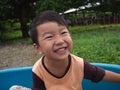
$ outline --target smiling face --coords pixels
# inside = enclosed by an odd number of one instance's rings
[[[65,27],[67,26],[59,25],[58,23],[54,22],[48,22],[44,23],[40,25],[37,26],[38,38],[39,47],[37,48],[38,52],[39,52],[43,53],[48,60],[63,60],[68,59],[68,55],[70,54],[72,47],[72,40],[69,32],[67,28]]]

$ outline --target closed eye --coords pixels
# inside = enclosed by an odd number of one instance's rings
[[[49,39],[53,37],[52,35],[50,36],[46,36],[45,39]]]
[[[65,31],[61,33],[63,35],[68,33],[69,32]]]

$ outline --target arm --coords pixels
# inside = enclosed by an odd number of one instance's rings
[[[94,82],[100,82],[98,81],[102,80],[110,82],[120,82],[120,74],[110,71],[106,70],[103,69],[90,64],[91,63],[89,63],[85,61],[84,62],[84,78],[91,80]]]
[[[84,60],[84,78],[88,79],[94,82],[98,82],[102,80],[105,74],[105,70],[96,66],[93,65]]]
[[[46,90],[44,83],[34,72],[32,72],[33,84],[32,90]]]
[[[120,82],[120,74],[116,73],[111,71],[105,70],[105,76],[103,78],[104,81],[113,82]]]

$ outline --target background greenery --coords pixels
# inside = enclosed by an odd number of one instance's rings
[[[37,15],[41,12],[45,10],[53,10],[58,12],[59,13],[63,13],[64,17],[65,15],[66,19],[69,19],[73,21],[72,25],[73,24],[77,21],[80,21],[77,19],[79,19],[83,18],[83,24],[86,23],[86,22],[85,18],[88,18],[87,21],[89,21],[89,17],[90,18],[99,20],[102,16],[102,19],[104,19],[104,17],[109,17],[109,20],[107,21],[113,21],[109,23],[120,23],[117,21],[119,21],[120,9],[120,0],[0,0],[0,40],[1,38],[3,41],[2,35],[5,33],[3,32],[9,31],[12,29],[12,25],[14,25],[14,22],[19,22],[20,25],[19,30],[21,30],[21,37],[25,38],[29,37],[28,28],[28,23]],[[64,14],[65,10],[66,11],[72,8],[75,8],[80,9],[75,12],[70,14]],[[11,29],[7,29],[6,26],[8,24],[8,20],[11,25]],[[81,9],[81,8],[85,7],[83,8],[85,9]],[[89,6],[91,7],[88,7]],[[92,23],[93,25],[93,22]]]
[[[119,64],[120,66],[120,28],[120,24],[111,24],[107,25],[95,25],[79,26],[75,26],[73,27],[69,26],[69,28],[73,41],[74,45],[72,53],[85,59],[90,62],[108,63],[115,64]],[[1,41],[0,44],[0,45],[9,44],[20,44],[18,43],[27,44],[32,44],[32,42],[30,38],[25,38],[27,39],[20,38],[21,34],[21,32],[19,31],[12,31],[14,32],[5,33],[4,36],[6,39],[5,41]]]
[[[71,30],[73,40],[74,44],[73,50],[72,53],[83,58],[84,58],[90,62],[98,62],[105,63],[120,64],[120,32],[119,28],[120,28],[118,24],[115,28],[115,25],[108,25],[104,26],[98,25],[90,25],[89,27],[85,26],[87,27],[72,27],[70,28]]]
[[[97,62],[106,63],[119,64],[120,66],[120,29],[119,31],[120,25],[120,0],[0,0],[0,68],[3,67],[11,67],[19,64],[24,65],[29,65],[31,64],[27,61],[33,62],[37,62],[36,61],[39,56],[35,53],[33,48],[31,48],[32,44],[32,42],[29,36],[29,25],[33,18],[41,12],[45,10],[51,10],[56,11],[62,15],[70,26],[69,27],[74,44],[73,50],[72,53],[83,58],[84,58],[90,62]],[[77,9],[76,11],[69,13],[64,13],[70,9]]]

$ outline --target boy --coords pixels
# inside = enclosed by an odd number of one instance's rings
[[[30,26],[30,31],[31,37],[33,41],[35,50],[40,54],[42,54],[43,55],[40,60],[37,61],[34,66],[32,71],[33,75],[33,86],[32,90],[82,90],[82,86],[81,85],[83,78],[89,79],[94,82],[98,82],[101,80],[103,80],[113,82],[120,82],[120,74],[119,74],[99,68],[90,64],[81,58],[74,55],[70,53],[72,49],[72,40],[70,34],[68,30],[68,27],[65,21],[57,12],[51,11],[46,11],[42,13],[34,19]]]
[[[31,37],[34,43],[34,47],[37,51],[39,54],[43,54],[43,57],[39,60],[38,60],[34,66],[32,71],[33,75],[33,86],[32,90],[77,90],[82,90],[82,86],[81,85],[83,78],[89,79],[94,82],[98,82],[101,80],[103,80],[113,82],[120,82],[120,74],[119,74],[99,68],[90,64],[84,60],[83,59],[71,54],[70,53],[72,49],[72,40],[68,30],[68,27],[65,21],[58,13],[51,11],[46,11],[42,13],[41,14],[41,15],[36,17],[31,24],[30,29]],[[9,89],[11,90],[30,90],[30,89],[25,87],[19,86],[14,86]]]

